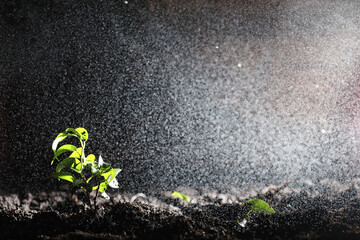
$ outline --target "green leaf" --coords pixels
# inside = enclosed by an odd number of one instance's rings
[[[77,128],[74,130],[78,133],[82,140],[87,141],[88,137],[88,133],[86,129],[84,128]]]
[[[53,142],[52,147],[53,151],[55,151],[59,142],[63,141],[68,135],[66,132],[62,132],[59,134],[58,135]]]
[[[265,212],[266,213],[271,214],[275,213],[275,210],[273,209],[264,201],[263,200],[254,198],[247,201],[251,206],[253,211],[257,213]]]
[[[106,181],[105,181],[99,184],[99,192],[102,193],[107,189],[107,185],[108,185]]]
[[[99,171],[98,170],[96,166],[97,166],[97,164],[95,160],[95,155],[91,154],[87,156],[85,161],[84,164],[86,166],[90,166],[92,174],[94,175],[95,174]]]
[[[121,173],[121,169],[112,169],[113,173],[111,176],[112,176],[110,180],[109,182],[108,180],[108,186],[110,186],[112,188],[119,188],[119,184],[116,178],[116,176],[117,176],[120,171]],[[108,179],[110,177],[109,175]]]
[[[104,172],[100,175],[103,176],[106,181],[110,175],[111,177],[112,173],[112,169],[111,166],[107,172]]]
[[[190,202],[190,200],[189,196],[188,196],[176,191],[174,191],[171,195],[171,196],[179,198],[186,201],[186,202]]]
[[[69,134],[76,137],[80,137],[79,133],[75,130],[77,129],[71,128],[67,128],[65,132],[68,134]]]
[[[77,148],[73,145],[69,144],[67,144],[62,146],[54,152],[54,159],[55,159],[61,154],[68,151],[73,152],[77,151]]]
[[[95,163],[95,155],[91,154],[87,156],[84,164],[86,165],[89,164],[94,165]]]
[[[110,171],[112,169],[110,164],[104,163],[100,166],[99,172],[100,171],[102,173],[106,173]]]
[[[101,196],[107,199],[110,199],[108,195],[105,192],[108,186],[108,185],[107,181],[104,181],[102,182],[98,185],[93,187],[93,190],[97,190],[98,188],[98,190],[101,194]]]
[[[93,190],[95,190],[99,188],[99,192],[102,192],[106,190],[107,188],[108,183],[104,180],[100,182],[100,184],[93,187]]]
[[[99,174],[104,178],[106,185],[106,187],[109,186],[113,188],[118,188],[119,186],[119,185],[116,179],[115,179],[118,174],[121,170],[122,169],[114,169],[110,167],[109,171],[104,173]]]
[[[108,181],[108,186],[110,186],[112,188],[119,188],[119,184],[116,178],[113,178],[109,183]]]
[[[59,172],[52,174],[51,177],[59,179],[62,179],[70,182],[74,182],[76,178],[71,174],[67,172]]]
[[[82,172],[81,171],[81,162],[76,158],[66,158],[58,164],[56,168],[56,172],[60,172],[64,167],[67,167],[78,173]]]
[[[94,162],[95,160],[95,155],[93,154],[89,154],[86,159],[86,161]]]
[[[73,182],[73,186],[76,187],[80,187],[84,184],[85,184],[84,180],[81,179],[77,179]]]
[[[54,154],[57,148],[57,145],[60,144],[58,143],[62,141],[69,135],[65,132],[63,132],[59,134],[58,135],[53,142],[52,146],[52,150],[54,151]],[[54,160],[54,158],[51,163],[52,165]]]
[[[88,137],[88,133],[86,129],[82,128],[75,128],[77,129],[71,128],[67,128],[66,131],[66,133],[71,134],[71,135],[76,137],[84,141],[87,141]]]
[[[110,183],[116,176],[119,172],[120,169],[116,169],[110,168],[111,169],[107,172],[101,174],[107,182],[108,183]]]
[[[111,171],[112,177],[110,180],[109,182],[108,180],[109,183],[115,179],[117,175],[121,172],[121,169],[113,169],[112,167]]]
[[[80,147],[76,149],[77,150],[73,152],[69,157],[70,158],[76,158],[80,159],[81,157],[82,151],[82,147]]]

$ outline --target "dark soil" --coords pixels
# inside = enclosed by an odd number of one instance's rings
[[[276,210],[276,214],[251,214],[251,221],[243,228],[236,221],[242,219],[242,215],[249,210],[249,206],[240,204],[246,200],[233,194],[228,194],[197,192],[190,192],[191,202],[187,204],[184,200],[170,198],[170,193],[139,195],[122,194],[112,195],[111,201],[101,200],[97,211],[84,207],[83,201],[70,193],[60,192],[29,194],[25,196],[14,195],[3,195],[0,199],[0,213],[1,239],[139,239],[360,239],[360,200],[357,189],[353,186],[345,191],[323,196],[311,196],[310,191],[286,192],[281,189],[269,188],[267,192],[255,196],[266,201]]]

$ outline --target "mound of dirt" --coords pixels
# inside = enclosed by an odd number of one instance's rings
[[[314,196],[305,191],[295,192],[285,192],[278,189],[270,189],[266,192],[255,197],[265,200],[276,210],[276,214],[250,214],[250,220],[243,226],[239,225],[250,208],[241,197],[217,192],[191,194],[191,202],[172,198],[169,193],[146,195],[142,193],[134,195],[130,194],[113,194],[111,201],[100,200],[97,210],[91,209],[84,204],[82,199],[78,199],[75,195],[63,192],[55,192],[32,194],[28,194],[24,196],[14,195],[2,195],[0,199],[0,225],[2,229],[1,239],[139,239],[360,239],[360,201],[356,187],[351,187],[345,191],[325,197],[320,195]]]

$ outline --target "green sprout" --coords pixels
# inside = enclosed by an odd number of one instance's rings
[[[96,207],[96,201],[99,194],[103,197],[109,200],[109,196],[105,192],[108,186],[114,188],[118,188],[119,186],[116,177],[121,170],[112,168],[110,164],[104,162],[100,155],[97,162],[94,154],[85,155],[85,146],[88,139],[88,133],[86,129],[82,128],[67,128],[66,130],[58,135],[53,142],[52,149],[54,152],[54,156],[51,162],[51,166],[55,160],[58,162],[55,172],[51,177],[71,182],[74,188],[79,188],[83,190],[89,202],[90,206],[92,205],[90,194],[94,191],[96,191],[94,199],[93,198],[95,209]],[[58,147],[58,144],[68,137],[76,137],[80,142],[80,148],[70,144],[66,144]],[[64,153],[69,153],[69,156],[62,159],[58,158],[64,156]],[[62,170],[72,170],[73,173]]]
[[[243,226],[244,228],[248,220],[249,222],[250,220],[250,213],[254,212],[257,213],[264,213],[271,214],[275,213],[275,210],[269,206],[269,204],[262,200],[261,199],[253,198],[254,199],[250,199],[246,202],[250,205],[251,208],[246,214],[242,215],[242,219],[243,218],[241,222],[237,221],[239,225]]]
[[[251,205],[251,209],[249,213],[248,214],[253,211],[253,212],[258,213],[264,213],[271,214],[275,213],[275,210],[269,206],[266,202],[260,199],[253,198],[253,199],[248,200],[247,203]]]
[[[190,201],[190,197],[179,192],[175,191],[171,194],[171,196],[184,200],[189,203]]]

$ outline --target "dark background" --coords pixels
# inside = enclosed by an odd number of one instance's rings
[[[55,169],[50,164],[52,158],[51,143],[58,133],[69,127],[85,127],[89,133],[87,153],[101,154],[105,160],[124,170],[119,176],[120,191],[171,190],[180,186],[204,187],[217,189],[246,188],[306,179],[316,182],[329,178],[349,182],[358,177],[359,148],[359,88],[358,75],[360,2],[352,1],[242,1],[97,1],[92,0],[62,1],[31,0],[27,1],[1,1],[0,6],[0,131],[0,156],[1,190],[13,192],[54,188],[56,181],[46,178]]]

